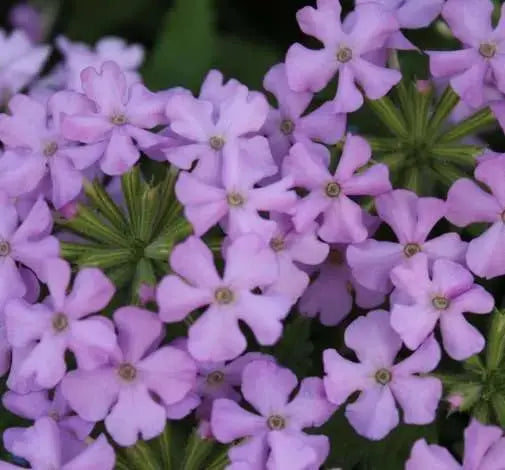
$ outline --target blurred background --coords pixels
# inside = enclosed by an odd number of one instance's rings
[[[131,42],[141,43],[146,49],[146,60],[142,71],[148,86],[158,89],[179,85],[196,90],[209,68],[219,68],[229,77],[233,76],[253,88],[259,88],[264,74],[271,65],[282,60],[290,44],[303,38],[297,27],[295,13],[301,7],[314,2],[306,0],[32,0],[30,4],[38,7],[43,14],[45,27],[45,40],[49,41],[62,34],[74,41],[81,41],[92,44],[102,37],[108,35],[120,36]],[[0,19],[4,28],[9,28],[9,10],[21,2],[13,0],[1,0],[0,5]],[[345,8],[352,8],[352,0],[343,0]],[[53,63],[59,58],[55,53]]]

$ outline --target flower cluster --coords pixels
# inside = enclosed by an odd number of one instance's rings
[[[453,95],[472,110],[489,106],[505,126],[505,13],[493,28],[491,0],[357,0],[354,10],[344,14],[339,0],[319,0],[296,14],[301,31],[323,44],[318,50],[294,43],[283,61],[265,73],[263,94],[211,70],[197,96],[182,88],[150,92],[137,72],[144,50],[115,38],[103,38],[94,48],[59,37],[56,42],[64,60],[44,77],[38,77],[51,48],[40,44],[41,29],[20,20],[18,11],[12,21],[28,31],[0,32],[0,100],[5,107],[0,122],[0,372],[8,377],[3,406],[34,424],[4,431],[4,448],[34,469],[113,470],[116,452],[162,434],[168,421],[190,417],[198,419],[201,436],[230,446],[227,470],[317,470],[327,461],[331,437],[319,430],[339,408],[357,435],[380,441],[402,423],[423,426],[434,422],[443,396],[441,361],[465,361],[486,349],[486,338],[470,316],[492,313],[495,303],[493,287],[481,282],[505,275],[505,155],[489,153],[479,159],[473,176],[452,179],[447,195],[423,196],[408,188],[394,187],[394,166],[375,157],[376,142],[347,124],[349,115],[369,104],[383,107],[396,132],[403,132],[386,96],[402,80],[401,70],[391,66],[397,50],[417,50],[404,31],[428,26],[440,15],[464,48],[458,51],[428,51],[431,75],[449,82]],[[437,468],[483,470],[505,460],[502,430],[473,421],[465,433],[467,450],[462,468],[446,450],[421,440],[415,444],[405,469]],[[297,377],[275,353],[289,320],[301,315],[342,331],[346,348],[323,342],[311,377]],[[165,190],[181,208],[181,223],[191,226],[192,234],[167,242],[155,211],[170,204],[151,187],[142,193],[131,176],[148,160],[173,186]],[[68,254],[80,247],[100,254],[81,264]],[[336,95],[326,102],[316,95],[337,79]],[[143,234],[155,225],[161,237],[148,247]],[[132,302],[125,300],[122,285],[140,286]],[[124,255],[136,260],[134,273],[113,258]],[[460,228],[476,223],[485,223],[485,229],[462,236]],[[61,229],[67,226],[88,237],[89,244]],[[125,238],[111,230],[106,219],[116,221]],[[98,204],[105,216],[102,221],[87,204]],[[102,235],[114,252],[98,248]],[[90,179],[102,191],[92,193]],[[414,99],[425,103],[422,89]],[[112,189],[121,181],[122,191]]]

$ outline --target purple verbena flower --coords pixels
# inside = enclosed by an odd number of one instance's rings
[[[380,67],[364,59],[363,54],[382,48],[390,36],[398,31],[398,24],[393,15],[374,2],[363,4],[353,12],[355,16],[349,29],[343,27],[341,21],[341,6],[339,0],[317,0],[317,10],[312,7],[305,7],[297,13],[298,22],[303,32],[320,40],[325,48],[318,50],[308,49],[298,43],[291,46],[286,57],[286,67],[289,85],[292,90],[300,92],[305,91],[320,92],[338,72],[338,91],[333,102],[333,113],[346,113],[355,111],[363,105],[363,95],[354,82],[358,82],[368,99],[378,99],[385,95],[401,78],[400,71]]]
[[[30,83],[40,71],[50,52],[50,47],[46,45],[33,45],[25,32],[21,30],[15,30],[9,35],[2,29],[0,29],[0,49],[2,52],[0,55],[0,104],[4,105],[13,95],[17,93]]]
[[[41,188],[44,178],[48,178],[49,197],[57,210],[77,197],[81,191],[83,178],[80,171],[90,166],[100,157],[103,147],[95,145],[82,147],[65,139],[61,133],[61,120],[64,114],[74,114],[92,111],[92,103],[81,95],[64,93],[55,95],[46,106],[25,95],[16,95],[9,102],[10,115],[0,114],[0,139],[8,150],[0,159],[0,187],[13,197],[24,195]]]
[[[448,24],[454,36],[463,43],[464,49],[456,51],[430,51],[430,70],[434,77],[449,78],[451,86],[460,97],[471,106],[476,107],[484,105],[484,83],[490,79],[503,92],[505,92],[505,14],[502,8],[502,15],[497,27],[493,28],[491,21],[494,4],[491,0],[447,0],[441,14]]]
[[[46,416],[54,420],[57,425],[60,435],[60,440],[62,444],[62,457],[64,461],[70,460],[81,452],[87,447],[85,440],[89,435],[94,427],[94,423],[85,421],[75,415],[69,407],[61,392],[61,387],[57,387],[51,400],[47,391],[32,392],[24,395],[9,391],[4,394],[2,398],[2,403],[5,408],[11,412],[26,419],[35,420],[42,418]],[[20,437],[25,429],[16,428],[12,428],[5,431],[3,437],[6,448],[12,450],[13,445]]]
[[[39,43],[43,38],[44,28],[43,19],[41,11],[34,6],[26,2],[27,3],[19,3],[11,8],[9,12],[9,21],[13,28],[24,31],[33,43]]]
[[[175,93],[167,100],[166,113],[170,123],[171,135],[179,139],[177,144],[168,146],[162,150],[170,162],[183,169],[188,170],[196,160],[199,160],[194,172],[199,179],[211,184],[220,184],[222,171],[229,171],[228,167],[239,165],[246,175],[251,172],[251,178],[257,180],[277,173],[277,168],[273,161],[268,142],[265,137],[255,135],[262,127],[267,117],[269,106],[264,96],[258,93],[251,93],[245,86],[237,84],[228,91],[223,100],[215,104],[211,101],[195,98],[188,93]]]
[[[274,294],[259,294],[252,292],[255,288],[271,285],[278,277],[278,266],[273,253],[257,235],[247,235],[238,238],[229,245],[225,253],[226,264],[222,278],[218,273],[214,265],[212,252],[198,237],[191,237],[173,249],[170,259],[170,265],[175,274],[167,276],[160,283],[157,295],[162,320],[168,322],[177,322],[182,320],[193,311],[204,306],[209,306],[189,329],[188,348],[190,352],[197,360],[218,362],[234,359],[245,351],[247,344],[246,339],[239,327],[239,319],[245,322],[252,330],[261,345],[272,345],[280,338],[282,331],[282,321],[288,314],[292,299],[284,295]]]
[[[385,299],[384,293],[371,290],[364,287],[356,281],[345,259],[345,245],[333,245],[324,263],[315,269],[313,273],[317,272],[317,276],[311,283],[302,295],[299,304],[300,313],[312,318],[318,316],[322,324],[326,326],[336,326],[351,312],[354,300],[358,307],[365,309],[375,308],[383,303]]]
[[[445,258],[455,261],[463,262],[467,244],[461,240],[457,233],[446,233],[427,241],[428,235],[437,222],[446,215],[446,206],[443,200],[429,197],[418,197],[415,193],[405,190],[395,190],[390,193],[378,197],[375,201],[375,205],[378,215],[386,224],[390,226],[398,239],[398,243],[387,241],[380,241],[373,239],[369,239],[359,244],[349,246],[347,250],[347,260],[357,281],[364,286],[370,289],[387,293],[391,290],[390,272],[396,266],[420,252],[426,253],[430,260]]]
[[[344,135],[346,123],[346,114],[334,114],[332,103],[325,103],[313,111],[306,113],[313,97],[312,93],[304,91],[300,92],[291,91],[288,84],[285,64],[281,63],[272,67],[265,76],[263,84],[265,89],[274,95],[277,101],[278,109],[272,108],[269,112],[263,131],[268,138],[274,158],[279,166],[293,144],[297,142],[316,141],[331,145],[335,145]]]
[[[64,136],[68,139],[87,144],[101,144],[102,152],[98,154],[101,170],[108,175],[120,175],[129,170],[140,158],[140,149],[156,146],[164,138],[149,131],[165,121],[163,113],[164,101],[138,82],[128,87],[124,73],[115,62],[108,61],[103,63],[99,72],[92,67],[88,67],[81,73],[82,85],[85,95],[93,104],[96,109],[92,112],[70,115],[63,119],[61,128]],[[68,96],[73,92],[63,92]]]
[[[430,445],[423,439],[417,441],[413,447],[410,458],[406,463],[405,470],[424,470],[428,468],[432,469],[449,470],[501,470],[505,461],[505,440],[502,429],[496,426],[490,426],[484,425],[473,418],[470,424],[465,431],[465,448],[463,464],[459,464],[449,451],[442,447],[437,445]]]
[[[349,197],[366,195],[377,196],[391,190],[388,167],[383,164],[375,164],[361,172],[357,171],[371,160],[371,149],[366,140],[358,136],[348,134],[344,146],[343,153],[333,174],[328,168],[330,158],[328,150],[323,146],[312,144],[309,148],[300,143],[293,146],[288,157],[284,160],[283,173],[293,178],[295,186],[308,190],[308,194],[295,205],[293,220],[297,230],[303,232],[323,213],[323,219],[317,234],[325,241],[331,243],[355,243],[363,241],[367,238],[368,232],[364,222],[364,210]]]
[[[32,427],[16,430],[17,439],[9,446],[12,453],[27,460],[30,464],[32,469],[43,470],[57,469],[62,470],[89,470],[93,469],[108,470],[113,470],[115,462],[115,455],[114,451],[103,434],[83,449],[81,453],[67,461],[62,453],[66,442],[60,440],[60,433],[56,422],[48,417],[42,417],[36,421]],[[11,470],[25,468],[9,464],[0,462],[0,469]]]
[[[294,304],[309,285],[309,277],[302,267],[320,264],[325,258],[329,251],[328,245],[317,238],[316,232],[317,224],[312,224],[303,232],[297,232],[288,216],[274,214],[270,216],[277,222],[277,227],[268,245],[274,254],[278,265],[279,275],[277,280],[264,290],[268,293],[277,293],[285,295],[291,298]]]
[[[141,435],[144,440],[152,439],[163,431],[167,418],[164,405],[172,405],[182,400],[195,385],[196,367],[194,361],[185,351],[171,346],[158,347],[164,337],[162,323],[154,313],[134,307],[122,307],[114,313],[114,321],[119,332],[118,339],[119,348],[115,350],[108,363],[93,370],[79,369],[68,373],[61,384],[64,397],[81,418],[93,422],[105,420],[105,427],[115,441],[122,446],[133,445]]]
[[[252,362],[243,370],[242,393],[245,399],[260,415],[245,410],[232,400],[226,399],[219,399],[214,402],[211,418],[212,433],[219,442],[228,443],[241,438],[247,438],[244,443],[232,448],[229,452],[230,459],[236,466],[241,460],[245,463],[263,456],[262,468],[269,470],[291,469],[296,470],[315,470],[323,463],[329,453],[329,442],[326,436],[305,434],[302,429],[322,425],[331,415],[335,408],[326,400],[322,379],[312,377],[302,380],[299,391],[291,401],[289,397],[298,384],[296,376],[288,369],[281,368],[271,361],[258,360]]]
[[[339,407],[356,391],[361,391],[357,400],[347,405],[345,414],[350,423],[358,433],[370,439],[378,440],[383,438],[399,424],[399,414],[396,403],[403,409],[403,421],[410,424],[427,424],[435,419],[437,406],[442,395],[442,384],[439,379],[423,375],[435,369],[440,360],[441,354],[440,348],[434,337],[429,337],[416,352],[401,362],[395,364],[394,361],[402,346],[402,340],[390,326],[390,316],[387,311],[376,310],[353,321],[345,330],[345,344],[356,353],[359,363],[345,359],[333,349],[326,350],[323,355],[325,372],[324,385],[329,400]]]
[[[54,387],[63,377],[66,371],[65,353],[68,349],[73,352],[80,367],[87,369],[93,368],[107,361],[108,357],[116,346],[116,337],[112,323],[104,316],[94,316],[87,318],[90,314],[98,312],[107,306],[115,291],[113,284],[98,268],[84,268],[77,274],[71,292],[67,294],[71,276],[71,269],[68,263],[59,258],[46,263],[46,274],[49,296],[43,303],[31,305],[20,299],[9,300],[5,308],[6,333],[9,343],[15,347],[24,347],[34,342],[38,341],[20,366],[19,375],[25,378],[34,377],[37,384],[46,388]]]
[[[185,217],[190,221],[197,236],[201,236],[217,223],[222,223],[227,234],[233,239],[243,234],[254,233],[259,235],[266,240],[270,240],[276,230],[276,225],[274,221],[263,218],[258,212],[267,211],[287,212],[291,211],[297,199],[296,193],[291,189],[293,185],[293,178],[288,176],[276,182],[260,187],[255,187],[258,179],[247,173],[246,168],[236,167],[224,173],[222,184],[212,184],[201,180],[193,173],[181,172],[175,186],[175,192],[179,201],[183,204]]]
[[[473,275],[461,265],[446,259],[437,259],[433,264],[431,277],[429,272],[428,257],[421,253],[404,264],[392,269],[391,278],[398,291],[399,296],[393,303],[391,314],[391,324],[408,348],[415,350],[432,332],[439,321],[444,347],[452,358],[462,360],[480,352],[484,348],[485,340],[481,333],[467,321],[463,315],[464,312],[483,314],[490,313],[494,306],[494,297],[481,286],[474,283]]]
[[[460,179],[453,184],[448,193],[447,200],[447,219],[454,224],[461,227],[478,222],[488,223],[492,224],[485,232],[469,241],[466,257],[466,263],[473,273],[484,278],[493,278],[505,274],[505,189],[503,182],[505,175],[505,158],[492,158],[484,161],[478,165],[475,171],[475,178],[490,189],[491,194],[483,189],[475,182],[466,178]]]

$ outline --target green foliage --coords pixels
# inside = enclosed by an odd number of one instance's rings
[[[126,210],[112,199],[103,186],[98,182],[89,183],[84,186],[88,201],[87,205],[80,204],[76,216],[68,220],[60,220],[59,225],[62,229],[74,232],[85,240],[81,243],[61,243],[61,254],[68,260],[79,267],[94,266],[101,268],[115,283],[118,290],[130,283],[129,297],[132,302],[138,302],[138,289],[141,284],[154,285],[168,270],[167,260],[173,246],[191,233],[191,227],[181,214],[181,207],[174,195],[174,188],[176,173],[169,169],[157,184],[150,184],[144,181],[138,166],[122,176],[122,198]]]
[[[491,317],[484,362],[479,356],[474,356],[465,361],[461,372],[454,374],[437,374],[443,381],[447,394],[458,397],[463,400],[459,409],[464,412],[468,412],[484,423],[498,424],[505,429],[505,312],[496,308]]]
[[[445,188],[458,178],[471,174],[476,162],[475,157],[482,153],[483,147],[462,143],[462,139],[485,129],[492,128],[496,123],[491,111],[487,108],[479,111],[457,124],[452,124],[447,121],[460,99],[449,86],[435,103],[431,84],[420,89],[410,82],[403,81],[395,89],[395,101],[387,96],[379,100],[367,102],[367,106],[377,117],[392,137],[384,136],[382,131],[378,136],[373,135],[369,138],[376,159],[389,165],[394,184],[399,187],[405,187],[424,195],[435,195],[438,187]]]
[[[426,426],[411,426],[402,424],[393,430],[387,437],[380,441],[372,441],[357,435],[346,419],[344,413],[345,408],[341,407],[323,427],[317,430],[318,434],[323,433],[330,438],[331,446],[330,455],[325,465],[326,469],[339,467],[345,470],[352,470],[356,468],[370,470],[404,470],[405,461],[408,459],[413,443],[419,439],[424,438],[429,442],[437,442],[438,437],[436,422]]]
[[[228,463],[227,456],[227,448],[212,439],[202,439],[199,435],[197,430],[188,430],[183,422],[168,422],[162,434],[158,437],[149,441],[139,441],[133,446],[118,450],[117,455],[116,470],[200,470],[204,469],[211,470],[223,470]]]

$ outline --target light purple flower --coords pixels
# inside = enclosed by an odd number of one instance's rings
[[[357,281],[364,286],[370,289],[387,293],[391,290],[390,273],[394,267],[401,264],[407,259],[421,252],[425,253],[430,260],[444,258],[463,263],[467,244],[461,240],[457,233],[446,233],[427,241],[428,236],[435,225],[446,213],[446,206],[443,200],[429,197],[418,197],[415,193],[405,190],[396,190],[378,197],[375,201],[375,206],[379,216],[386,224],[390,226],[398,239],[398,243],[369,239],[359,244],[349,246],[347,250],[347,260]]]
[[[43,39],[44,27],[41,11],[30,4],[26,3],[19,3],[11,8],[9,12],[9,21],[13,28],[24,31],[33,43],[39,42]]]
[[[24,297],[27,291],[20,267],[25,266],[31,269],[40,280],[45,280],[44,261],[59,256],[59,244],[56,237],[46,235],[51,230],[53,222],[49,208],[43,200],[39,199],[21,224],[15,207],[0,197],[0,310],[2,310],[7,299]]]
[[[399,424],[399,414],[396,401],[403,411],[403,419],[406,423],[419,425],[430,423],[435,419],[437,406],[442,395],[442,384],[439,379],[424,375],[436,368],[440,360],[441,354],[439,345],[433,337],[429,337],[413,354],[401,362],[394,364],[395,358],[403,345],[401,339],[390,326],[390,316],[387,311],[375,310],[364,317],[360,317],[351,323],[345,332],[345,345],[356,353],[359,363],[345,359],[333,349],[326,350],[323,355],[325,372],[324,385],[329,400],[340,407],[356,390],[361,392],[357,400],[347,405],[345,414],[350,423],[358,433],[370,439],[377,440],[382,439]]]
[[[283,174],[293,177],[296,186],[306,189],[310,193],[295,205],[293,221],[297,230],[303,232],[314,222],[319,215],[323,213],[323,221],[317,233],[325,241],[331,243],[355,243],[363,241],[367,238],[368,232],[364,222],[364,210],[349,197],[367,195],[376,196],[391,190],[388,167],[383,164],[375,164],[365,170],[358,172],[360,168],[366,165],[371,159],[371,149],[366,140],[348,133],[341,158],[334,173],[327,168],[330,159],[328,150],[323,146],[312,144],[309,148],[300,143],[293,146],[283,165]]]
[[[234,359],[245,351],[247,344],[246,339],[239,327],[239,320],[244,321],[252,330],[261,345],[272,345],[280,338],[282,331],[282,321],[289,312],[291,301],[287,296],[276,294],[257,294],[252,292],[255,288],[269,285],[276,281],[278,274],[278,268],[274,255],[260,238],[254,235],[247,235],[234,240],[226,250],[226,264],[222,278],[216,271],[211,250],[198,237],[191,237],[173,249],[170,259],[170,264],[174,274],[165,277],[159,285],[157,296],[162,321],[177,322],[183,320],[190,312],[205,306],[209,306],[189,329],[188,348],[191,354],[200,361],[224,361]]]
[[[175,186],[175,192],[178,199],[183,205],[186,218],[191,222],[195,234],[200,237],[219,222],[223,225],[227,234],[233,239],[243,234],[254,233],[259,235],[267,241],[271,239],[276,229],[276,225],[274,221],[263,218],[258,212],[267,211],[287,212],[291,211],[297,199],[295,191],[291,190],[293,183],[293,178],[288,176],[276,182],[260,187],[254,187],[258,180],[248,173],[246,168],[238,166],[225,172],[222,184],[208,183],[200,179],[192,173],[186,172],[181,172]]]
[[[296,142],[317,141],[330,145],[335,145],[344,135],[346,123],[346,114],[334,114],[332,103],[326,103],[311,112],[306,112],[313,98],[313,94],[309,92],[296,92],[291,90],[288,84],[285,64],[281,63],[274,66],[268,71],[264,79],[263,85],[266,90],[273,94],[277,101],[278,109],[271,108],[263,130],[268,138],[276,162],[280,165],[283,159],[289,152],[290,147]]]
[[[437,445],[430,445],[423,439],[416,442],[412,449],[411,455],[406,464],[405,470],[424,470],[428,468],[440,470],[501,470],[505,461],[505,438],[501,429],[496,426],[486,426],[473,419],[465,431],[465,449],[463,465],[459,464],[449,451],[444,448]]]
[[[278,267],[279,275],[277,280],[265,289],[266,293],[276,293],[289,296],[294,304],[308,286],[310,280],[308,275],[301,267],[320,264],[325,258],[329,251],[328,245],[317,238],[316,232],[317,224],[308,227],[305,232],[300,233],[295,230],[289,216],[273,214],[270,216],[277,222],[277,227],[269,242],[269,246],[275,256]]]
[[[274,358],[265,354],[254,352],[249,352],[229,362],[223,362],[195,361],[198,372],[195,386],[191,394],[192,396],[188,403],[194,404],[193,408],[197,407],[196,414],[199,419],[205,421],[210,420],[212,405],[215,400],[221,398],[226,398],[238,402],[241,400],[241,395],[237,391],[242,382],[242,374],[245,367],[251,362],[255,360],[269,360],[274,361]],[[173,345],[187,351],[187,340],[183,339],[174,341]],[[167,407],[172,415],[168,417],[175,420],[181,416],[174,417],[172,407]],[[181,404],[177,404],[177,409],[182,409]]]
[[[163,150],[167,159],[180,168],[188,170],[197,159],[199,161],[193,173],[200,179],[211,184],[220,184],[222,172],[239,165],[244,172],[244,178],[248,173],[256,181],[276,173],[277,167],[273,161],[268,142],[265,137],[255,135],[262,127],[267,117],[269,106],[264,96],[258,93],[250,93],[247,87],[238,84],[230,89],[219,103],[195,98],[188,93],[174,93],[167,101],[166,114],[170,122],[171,135],[180,141],[177,145],[170,145]]]
[[[373,0],[379,4],[387,11],[394,15],[401,29],[415,29],[427,27],[436,19],[441,12],[445,0]],[[391,35],[385,46],[389,49],[417,49],[405,36],[399,31]],[[370,0],[356,0],[355,4],[359,6],[370,2]]]
[[[36,420],[47,416],[55,421],[59,431],[62,444],[62,457],[64,461],[70,460],[83,451],[86,446],[85,439],[91,432],[95,424],[85,421],[73,414],[61,392],[61,387],[57,387],[51,400],[47,391],[32,392],[24,395],[9,391],[4,394],[2,398],[2,403],[5,408],[11,412],[26,419],[32,420]],[[25,430],[18,428],[12,428],[5,431],[3,437],[6,448],[12,451],[12,446]]]
[[[308,49],[298,43],[293,45],[288,51],[286,59],[286,68],[290,89],[299,92],[305,91],[320,92],[338,72],[338,91],[333,102],[333,112],[338,113],[354,112],[363,105],[363,95],[354,82],[359,84],[368,98],[375,99],[383,97],[402,78],[399,71],[380,67],[364,59],[363,55],[383,47],[391,35],[398,31],[398,23],[393,16],[374,2],[366,3],[357,8],[350,29],[343,28],[341,21],[341,6],[339,0],[317,0],[317,10],[312,7],[305,7],[297,13],[298,22],[303,32],[320,40],[325,48],[318,50]]]
[[[114,451],[103,434],[83,449],[84,450],[70,460],[65,459],[63,453],[64,442],[60,441],[60,435],[58,427],[54,420],[48,417],[44,417],[37,420],[32,427],[18,430],[16,440],[10,447],[12,453],[27,460],[30,464],[32,469],[41,470],[57,469],[62,470],[89,470],[93,469],[108,470],[113,470],[115,462],[115,456]],[[0,469],[5,470],[23,468],[13,465],[5,464],[0,461]]]
[[[61,76],[63,80],[60,87],[75,91],[82,92],[81,72],[87,68],[92,67],[99,70],[106,61],[113,61],[120,67],[125,76],[127,84],[130,85],[141,81],[141,77],[137,71],[144,59],[144,48],[139,44],[133,44],[129,45],[121,38],[110,36],[104,37],[97,42],[94,48],[90,48],[88,44],[70,41],[69,39],[63,36],[56,37],[56,44],[59,50],[64,57],[65,61]]]
[[[455,182],[448,192],[447,201],[447,219],[454,224],[461,227],[478,222],[493,224],[481,235],[474,238],[469,242],[466,258],[467,265],[476,275],[489,279],[505,274],[505,188],[503,184],[503,178],[505,178],[505,158],[500,158],[487,159],[478,165],[475,171],[475,178],[490,189],[491,194],[483,189],[475,182],[464,177]]]
[[[433,264],[431,277],[429,271],[428,258],[425,254],[419,254],[404,264],[396,267],[391,274],[391,278],[399,293],[397,301],[393,303],[391,315],[391,325],[409,348],[415,350],[433,331],[439,321],[444,347],[452,358],[462,360],[480,352],[484,348],[485,340],[481,333],[467,321],[462,314],[466,312],[482,314],[490,313],[494,306],[494,298],[482,286],[475,284],[472,274],[459,264],[445,259],[437,259]]]
[[[329,453],[329,442],[326,436],[305,434],[302,429],[322,425],[331,415],[335,408],[326,400],[322,380],[314,377],[304,379],[296,396],[290,401],[290,396],[298,384],[297,378],[290,370],[282,368],[270,361],[252,361],[243,371],[242,393],[245,399],[260,415],[255,414],[245,410],[232,400],[226,399],[219,399],[214,402],[211,419],[212,433],[219,442],[228,443],[241,438],[247,438],[243,444],[232,448],[229,452],[230,460],[236,465],[241,461],[246,464],[251,460],[257,460],[258,455],[264,455],[263,468],[270,470],[297,469],[301,470],[316,469],[323,463]],[[242,467],[236,466],[231,468],[237,469]]]
[[[103,148],[99,146],[80,147],[64,138],[61,133],[61,120],[64,114],[73,114],[93,111],[92,104],[81,95],[64,93],[54,96],[46,106],[25,95],[17,95],[10,100],[9,105],[11,115],[0,114],[0,139],[8,150],[0,159],[0,187],[13,197],[27,194],[41,188],[44,178],[48,178],[49,196],[55,207],[59,209],[77,197],[82,190],[82,176],[80,171],[90,166],[100,157]]]
[[[324,263],[313,271],[312,275],[317,272],[317,276],[311,283],[302,295],[299,304],[300,313],[312,318],[318,316],[322,324],[326,326],[336,326],[351,312],[354,299],[357,306],[367,310],[381,305],[385,299],[385,295],[381,292],[373,291],[364,287],[356,281],[345,259],[345,245],[333,245]]]
[[[25,347],[37,340],[38,342],[20,365],[19,375],[27,379],[33,376],[37,384],[46,388],[54,387],[63,377],[66,371],[65,353],[68,349],[73,352],[80,367],[90,369],[104,363],[116,345],[116,338],[112,324],[108,319],[102,316],[95,316],[84,318],[105,308],[110,301],[115,291],[113,284],[98,268],[84,268],[76,275],[72,291],[67,295],[67,290],[70,284],[71,269],[68,263],[59,258],[46,263],[46,273],[49,295],[43,303],[31,305],[20,299],[9,300],[5,308],[6,333],[9,343],[15,347]]]
[[[171,405],[181,401],[195,385],[196,369],[195,363],[189,355],[180,349],[170,346],[164,346],[158,349],[164,335],[162,323],[154,313],[134,307],[122,307],[114,313],[114,320],[119,332],[119,347],[114,353],[109,364],[104,365],[94,370],[79,369],[71,372],[63,379],[62,386],[63,395],[71,406],[83,419],[94,422],[104,420],[106,429],[117,443],[123,446],[133,445],[141,435],[144,440],[152,439],[163,431],[166,423],[166,413],[164,405]],[[157,396],[158,400],[153,399],[153,394]]]
[[[475,108],[484,104],[484,84],[490,77],[502,92],[505,92],[505,16],[502,8],[502,18],[495,29],[492,25],[491,20],[494,4],[491,0],[447,0],[441,14],[448,24],[454,36],[464,44],[464,49],[456,51],[430,51],[430,70],[434,77],[450,78],[451,88],[466,102]]]
[[[199,99],[212,102],[216,110],[220,104],[233,97],[243,85],[236,79],[230,79],[225,82],[225,78],[221,72],[217,70],[210,70],[203,81],[200,90]]]
[[[125,173],[137,162],[140,156],[140,149],[151,147],[159,143],[163,138],[149,130],[164,122],[163,109],[164,102],[140,83],[136,83],[128,87],[124,73],[115,62],[107,61],[102,66],[99,73],[92,67],[87,68],[81,73],[83,92],[96,108],[96,112],[77,114],[64,117],[61,128],[63,135],[68,139],[84,143],[88,145],[101,143],[102,147],[100,166],[103,172],[109,175],[117,175]],[[63,92],[68,96],[73,92]]]
[[[0,103],[4,106],[11,96],[17,93],[31,82],[40,71],[49,54],[50,50],[49,46],[43,45],[33,45],[24,31],[20,30],[15,30],[9,35],[2,29],[0,29],[0,50],[2,51],[0,55]]]

